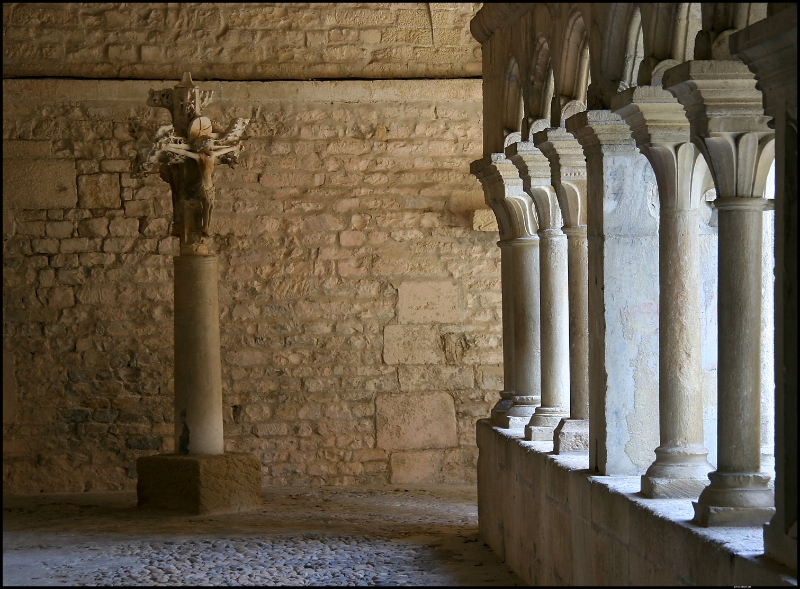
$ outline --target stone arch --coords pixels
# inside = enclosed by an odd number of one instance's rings
[[[631,8],[626,28],[625,46],[623,68],[619,88],[621,90],[637,85],[639,69],[644,56],[644,39],[642,25],[641,11],[639,7],[635,5]]]
[[[527,100],[528,134],[530,133],[530,124],[534,121],[541,118],[550,119],[551,104],[554,93],[554,84],[551,60],[550,47],[544,36],[540,34],[536,38],[528,75],[528,83],[526,87],[530,92]]]
[[[505,84],[505,90],[502,116],[504,132],[506,136],[512,132],[520,131],[524,114],[524,103],[522,93],[522,87],[519,64],[515,56],[511,55],[506,69]]]
[[[630,3],[610,3],[593,7],[590,40],[593,58],[590,60],[592,79],[588,89],[587,107],[595,110],[608,108],[611,96],[628,87],[626,70],[626,50],[630,36],[628,32],[636,4]]]
[[[585,102],[589,78],[589,49],[588,34],[581,11],[574,10],[568,16],[564,34],[557,88],[559,92],[562,105],[569,100],[580,100]],[[554,126],[558,126],[554,121]]]
[[[697,34],[702,29],[702,12],[701,3],[680,3],[676,6],[673,24],[671,56],[680,63],[694,59],[695,41]]]

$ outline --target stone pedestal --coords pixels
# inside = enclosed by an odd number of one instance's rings
[[[261,463],[254,455],[245,453],[229,453],[211,456],[160,455],[137,458],[138,480],[137,484],[138,506],[194,515],[200,515],[254,510],[261,507]]]

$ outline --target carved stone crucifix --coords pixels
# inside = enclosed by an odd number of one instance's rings
[[[172,89],[151,90],[147,102],[149,106],[167,108],[172,114],[172,124],[159,127],[153,140],[147,139],[149,144],[139,150],[132,177],[142,178],[158,170],[161,178],[170,184],[173,204],[173,224],[171,234],[180,238],[182,255],[208,255],[211,214],[213,210],[215,193],[213,182],[213,166],[218,162],[234,166],[241,148],[240,138],[250,119],[235,119],[225,131],[220,132],[208,117],[202,116],[202,108],[213,99],[213,92],[200,90],[193,82],[189,73],[184,73],[182,81]]]

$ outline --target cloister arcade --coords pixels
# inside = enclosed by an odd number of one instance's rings
[[[502,267],[504,388],[489,420],[478,422],[481,533],[528,582],[539,583],[729,582],[694,571],[683,577],[656,571],[647,555],[651,530],[635,529],[633,509],[595,496],[596,485],[606,485],[625,501],[656,513],[661,499],[691,501],[690,516],[660,515],[689,529],[763,528],[765,554],[796,571],[797,466],[796,453],[796,27],[796,5],[711,3],[627,4],[485,4],[470,25],[483,50],[484,157],[471,164],[499,224]],[[601,518],[623,519],[623,531]]]

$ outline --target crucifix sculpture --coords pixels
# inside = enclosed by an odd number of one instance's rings
[[[173,221],[171,234],[180,238],[180,255],[174,257],[174,453],[138,457],[138,505],[185,511],[195,514],[253,509],[260,505],[261,461],[249,453],[224,452],[217,257],[209,252],[215,191],[213,180],[214,165],[218,162],[233,165],[241,149],[239,140],[250,119],[235,119],[225,131],[219,131],[201,111],[212,99],[212,92],[199,90],[186,72],[180,84],[171,89],[150,90],[148,106],[168,108],[172,116],[172,124],[159,127],[153,140],[143,136],[132,176],[141,178],[157,171],[172,189]]]
[[[210,222],[214,204],[215,191],[213,181],[214,166],[217,162],[234,166],[241,148],[240,138],[250,119],[236,118],[225,131],[219,131],[208,117],[202,116],[202,109],[213,99],[213,92],[201,90],[194,84],[189,73],[184,73],[182,81],[172,89],[151,90],[147,102],[149,106],[167,108],[172,114],[172,124],[162,126],[156,131],[154,140],[147,139],[147,144],[139,151],[132,178],[142,178],[159,170],[160,177],[171,186],[173,207],[173,224],[171,234],[180,238],[182,255],[205,255],[209,253]]]

